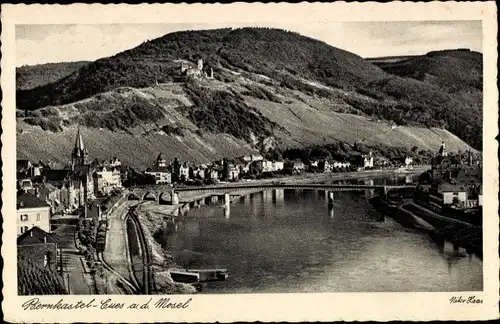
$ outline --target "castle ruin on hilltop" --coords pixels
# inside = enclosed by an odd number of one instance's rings
[[[203,61],[202,59],[198,59],[196,67],[191,65],[187,62],[183,61],[181,63],[181,75],[186,78],[200,78],[213,79],[213,69],[210,67],[204,66]]]

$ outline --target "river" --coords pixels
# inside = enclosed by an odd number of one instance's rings
[[[204,284],[203,293],[280,293],[303,292],[420,292],[443,291],[479,291],[483,289],[482,261],[474,255],[457,256],[453,251],[439,246],[425,234],[402,226],[389,218],[383,217],[374,210],[367,200],[373,195],[373,191],[359,192],[334,192],[334,207],[329,209],[324,191],[300,190],[271,190],[247,196],[233,202],[228,216],[221,205],[205,206],[191,211],[182,217],[177,231],[163,238],[163,247],[173,254],[175,260],[180,266],[188,268],[226,268],[229,274],[228,281]],[[393,178],[377,179],[370,183],[391,183],[405,181],[404,177],[400,179]]]

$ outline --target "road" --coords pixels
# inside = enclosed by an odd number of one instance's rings
[[[75,242],[76,225],[60,225],[54,232],[56,235],[58,243],[58,248],[62,249],[62,259],[64,280],[69,279],[70,293],[74,295],[84,295],[95,294],[95,290],[91,274],[85,272],[82,262],[83,254],[80,253],[76,247]]]
[[[130,206],[137,202],[133,202],[127,201],[122,204],[117,206],[108,216],[109,228],[106,237],[106,246],[104,252],[102,253],[102,257],[107,264],[113,269],[107,272],[115,272],[111,277],[118,280],[123,281],[123,279],[131,281],[130,265],[129,260],[129,248],[127,239],[126,224],[126,217]]]

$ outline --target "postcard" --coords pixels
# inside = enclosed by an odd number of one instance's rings
[[[495,2],[371,3],[280,3],[93,5],[2,5],[2,180],[4,319],[11,322],[160,322],[468,320],[499,318],[498,189],[498,135],[497,44],[497,16]]]

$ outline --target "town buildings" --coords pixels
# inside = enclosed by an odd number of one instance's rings
[[[50,206],[50,212],[54,214],[63,213],[70,213],[84,206],[98,195],[105,194],[115,188],[121,188],[122,181],[127,174],[119,159],[115,157],[109,161],[100,161],[96,159],[89,161],[88,156],[88,151],[84,144],[82,134],[78,128],[74,147],[70,154],[71,158],[68,164],[49,162],[45,163],[41,161],[36,164],[26,160],[17,160],[17,170],[18,190],[33,194]]]
[[[295,161],[285,161],[284,164],[284,171],[288,173],[289,174],[297,174],[301,173],[305,171],[305,165],[302,161],[298,160],[293,160]]]
[[[281,161],[260,160],[257,161],[258,165],[261,165],[261,172],[276,172],[280,171],[284,169],[284,163],[285,162]]]
[[[163,155],[160,153],[155,161],[153,167],[149,168],[146,169],[145,174],[148,174],[154,176],[156,185],[157,184],[170,184],[172,181],[172,175],[168,167],[167,168],[167,163],[166,159],[164,159]]]
[[[17,235],[20,235],[26,232],[35,226],[47,232],[50,232],[50,223],[51,209],[50,205],[33,194],[28,192],[20,192],[17,198]]]
[[[17,247],[18,259],[28,259],[32,262],[42,267],[51,269],[52,270],[57,270],[57,261],[58,257],[57,242],[55,238],[51,234],[36,226],[34,226],[17,237]]]
[[[328,160],[320,160],[317,165],[318,171],[321,172],[331,172],[333,167]]]
[[[114,167],[98,166],[95,170],[93,175],[94,179],[94,186],[96,194],[105,194],[116,188],[121,188],[122,184],[121,173],[118,167]]]
[[[454,208],[463,210],[482,206],[483,201],[482,186],[482,169],[480,164],[473,164],[471,151],[469,155],[468,161],[463,161],[456,155],[448,154],[445,149],[445,144],[443,143],[437,155],[433,157],[430,174],[430,179],[423,179],[431,184],[428,189],[428,202],[436,206],[454,206]]]

